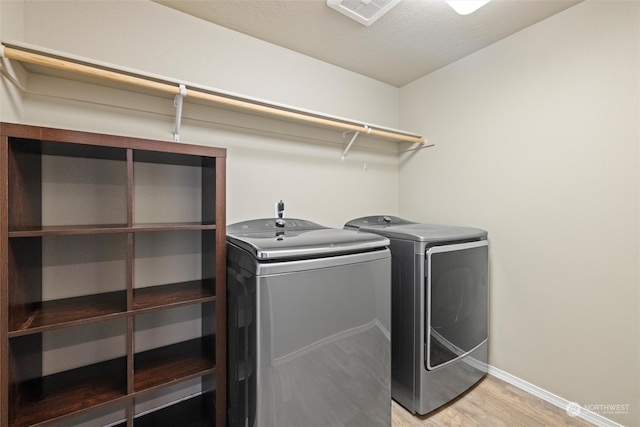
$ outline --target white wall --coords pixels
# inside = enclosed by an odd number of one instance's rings
[[[401,127],[419,130],[437,146],[400,158],[400,215],[414,220],[474,226],[490,231],[490,364],[568,400],[584,405],[613,404],[630,405],[628,414],[600,414],[625,425],[640,425],[640,359],[639,230],[640,23],[638,2],[586,1],[406,86],[401,89]]]
[[[149,1],[33,1],[24,2],[24,34],[22,42],[175,79],[298,107],[390,127],[397,127],[399,89],[197,19]],[[228,151],[228,222],[273,215],[273,204],[282,198],[286,202],[288,216],[307,218],[329,226],[341,227],[349,219],[372,212],[397,212],[397,144],[361,136],[345,161],[340,162],[340,156],[351,136],[339,132],[240,114],[189,103],[185,107],[180,140],[184,142],[225,147]],[[25,102],[13,115],[3,109],[0,119],[54,127],[60,127],[172,141],[175,110],[171,99],[131,92],[128,88],[114,89],[30,73],[27,83],[28,91],[15,102]],[[2,2],[2,11],[20,17]],[[12,31],[7,37],[20,37],[20,32]]]

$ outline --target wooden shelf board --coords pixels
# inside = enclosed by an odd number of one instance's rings
[[[150,287],[134,289],[133,294],[133,311],[137,313],[144,311],[172,308],[197,303],[201,303],[215,300],[215,279],[208,279],[206,280],[199,280],[167,285],[154,286]]]
[[[217,228],[215,224],[205,224],[197,222],[184,222],[182,223],[158,223],[136,224],[132,227],[132,231],[137,232],[141,232],[166,231],[176,231],[199,230],[214,230]]]
[[[133,159],[134,163],[154,163],[185,166],[196,167],[202,167],[206,165],[207,157],[203,157],[195,155],[189,155],[156,151],[144,150],[134,150],[133,155]]]
[[[204,158],[227,158],[227,149],[201,145],[183,144],[177,144],[173,142],[153,140],[70,130],[1,122],[0,127],[0,132],[12,139],[33,140],[33,144],[44,147],[44,154],[53,155],[66,155],[76,157],[85,157],[121,160],[121,154],[116,154],[118,149],[125,149],[139,150],[145,152],[156,152],[173,153],[180,157],[187,156],[200,156]],[[61,147],[61,145],[78,146],[91,146],[89,147],[69,148]],[[143,159],[144,163],[153,161]],[[174,163],[182,164],[179,160]]]
[[[99,406],[114,403],[126,398],[126,358],[120,358],[59,373],[29,381],[22,385],[25,391],[24,395],[30,397],[29,401],[24,403],[15,420],[10,420],[10,427],[36,426],[47,423],[53,420],[59,420]]]
[[[113,233],[123,233],[129,231],[126,224],[93,224],[89,225],[72,225],[50,226],[30,227],[25,229],[15,230],[10,230],[8,234],[10,238],[15,237],[40,237],[45,236],[68,235],[98,234]]]
[[[81,324],[121,317],[126,315],[126,291],[119,291],[43,302],[31,304],[28,310],[28,317],[11,322],[9,338],[63,327],[76,326]]]
[[[215,372],[215,364],[213,352],[207,348],[203,341],[207,338],[200,338],[139,353],[134,356],[134,392],[138,393],[169,385]]]
[[[173,284],[162,285],[144,288],[134,289],[133,310],[127,312],[126,305],[126,291],[121,291],[62,299],[31,304],[28,310],[28,315],[24,318],[10,321],[9,338],[42,332],[65,327],[77,326],[83,324],[154,311],[207,302],[215,300],[215,279],[205,279]]]
[[[75,143],[59,141],[37,140],[31,139],[25,135],[26,138],[16,137],[11,137],[10,142],[14,150],[28,151],[38,153],[44,155],[97,159],[104,160],[112,160],[126,162],[126,149],[120,148],[107,147],[93,144],[89,141],[75,142]]]
[[[215,224],[206,224],[195,222],[178,222],[176,223],[162,223],[136,224],[129,228],[126,224],[65,225],[59,226],[51,226],[31,227],[24,229],[9,231],[8,235],[10,238],[27,237],[38,237],[64,235],[78,235],[101,234],[116,233],[139,232],[172,231],[207,230],[214,230],[217,228]]]

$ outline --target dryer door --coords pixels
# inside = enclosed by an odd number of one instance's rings
[[[472,351],[487,340],[488,308],[488,240],[474,242],[430,247],[426,253],[425,281],[427,288],[425,295],[425,368],[431,370],[441,367]]]

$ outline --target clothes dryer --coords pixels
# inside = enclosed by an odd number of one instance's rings
[[[389,238],[392,257],[392,397],[412,413],[425,414],[456,398],[483,377],[487,371],[488,313],[488,248],[487,231],[475,228],[418,223],[391,216],[371,216],[352,220],[345,225],[345,229],[366,231]]]
[[[374,234],[327,228],[305,219],[257,219],[227,226],[228,367],[228,419],[231,426],[287,427],[318,426],[389,427],[391,423],[391,372],[390,337],[391,259],[387,238]]]

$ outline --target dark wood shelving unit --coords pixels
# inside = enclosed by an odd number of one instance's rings
[[[72,425],[75,416],[87,416],[111,407],[125,414],[121,426],[226,426],[226,330],[225,171],[226,149],[5,123],[0,123],[0,425],[9,427],[46,426],[64,420]],[[185,265],[185,273],[198,276],[184,280],[164,280],[163,276],[139,279],[136,270],[138,261],[137,244],[144,247],[141,258],[155,257],[161,265],[167,255],[181,262],[183,254],[172,246],[156,247],[156,240],[143,240],[163,232],[200,248],[196,254],[199,273]],[[199,314],[200,336],[172,336],[156,343],[145,331],[157,316],[171,319],[171,313],[185,309]],[[201,392],[156,411],[147,409],[156,393],[200,378]],[[60,367],[47,361],[50,343],[61,335],[74,337],[71,343],[56,343],[72,360]],[[99,351],[85,351],[101,340],[103,334],[120,343],[116,347],[123,355],[104,361]],[[143,415],[138,416],[137,399],[151,396]],[[173,189],[172,173],[188,176]],[[190,198],[195,194],[196,202],[180,194],[181,188]],[[51,179],[56,173],[65,174],[63,179]],[[50,255],[66,249],[66,256]],[[135,326],[144,318],[141,332]],[[67,171],[54,170],[61,163]],[[137,340],[148,340],[139,346]]]

